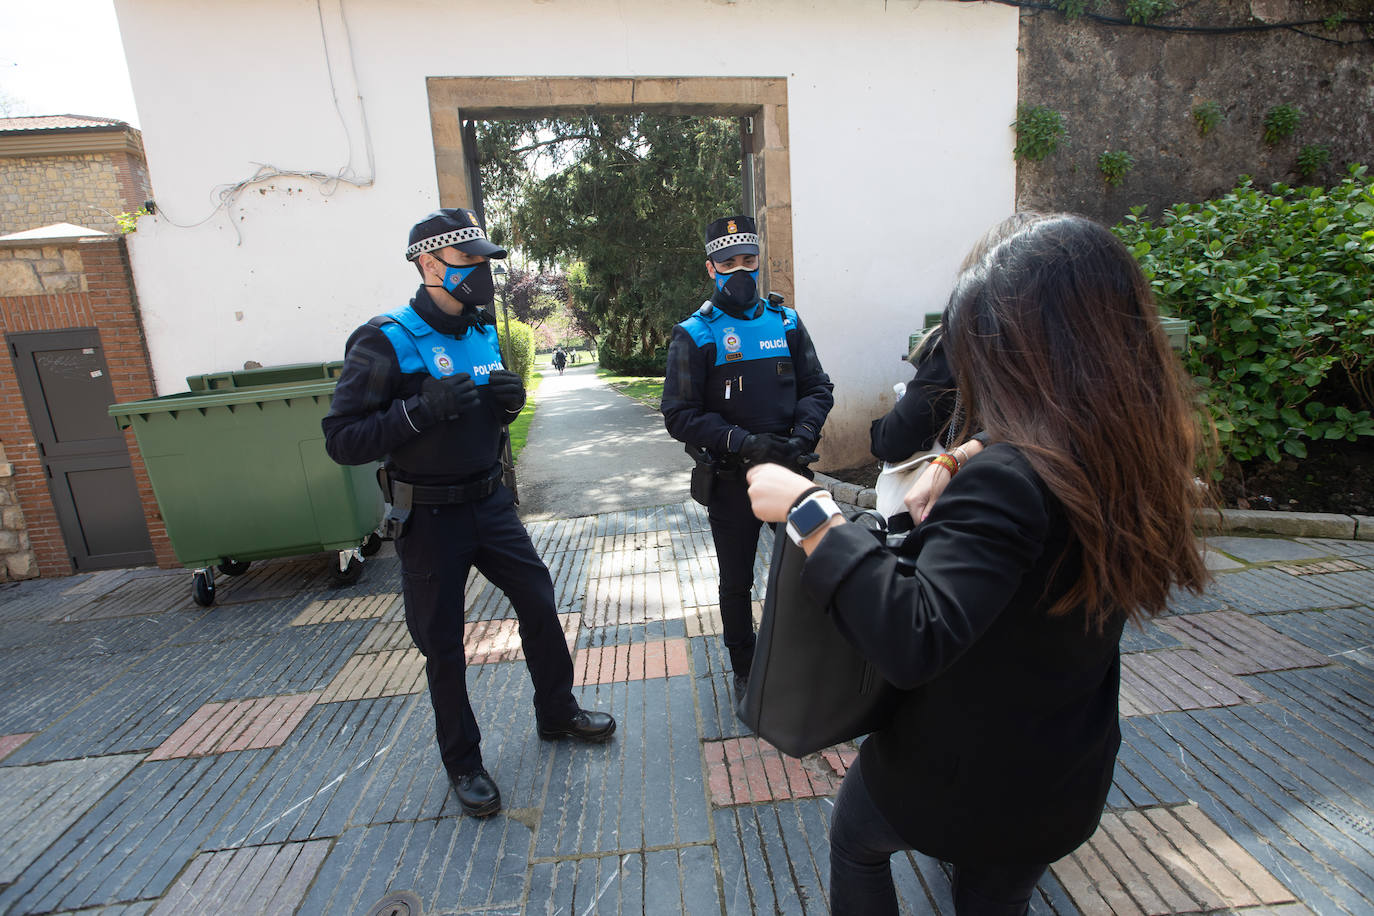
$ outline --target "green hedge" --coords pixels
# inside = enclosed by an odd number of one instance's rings
[[[502,352],[509,369],[521,376],[527,387],[530,383],[534,367],[535,351],[535,338],[533,330],[529,325],[514,319],[509,321],[510,341],[506,337],[506,320],[498,315],[496,322]]]
[[[604,345],[598,347],[599,365],[620,375],[643,377],[652,376],[663,377],[666,371],[667,347],[660,347],[650,354],[633,353],[625,355],[616,354],[611,348]]]
[[[1151,282],[1162,313],[1191,320],[1189,369],[1202,380],[1223,454],[1240,462],[1263,456],[1278,462],[1283,452],[1304,458],[1307,440],[1356,438],[1374,435],[1374,230],[1374,187],[1363,166],[1351,166],[1350,177],[1331,189],[1274,185],[1269,194],[1255,189],[1248,178],[1225,197],[1196,204],[1180,204],[1165,212],[1157,223],[1139,217],[1139,209],[1114,229],[1140,261]]]

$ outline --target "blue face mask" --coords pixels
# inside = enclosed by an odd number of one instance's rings
[[[757,268],[751,271],[741,268],[729,273],[717,272],[715,278],[715,285],[724,304],[733,305],[741,309],[751,306],[757,299],[757,283],[759,272]]]
[[[484,305],[494,300],[494,282],[490,270],[490,262],[486,261],[473,265],[452,265],[445,261],[439,260],[446,268],[442,283],[442,287],[460,301],[468,305]]]

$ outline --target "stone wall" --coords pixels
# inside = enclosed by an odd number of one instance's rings
[[[139,208],[148,195],[138,194],[128,180],[122,182],[120,171],[132,172],[131,157],[121,153],[84,153],[71,155],[50,155],[30,157],[0,157],[0,235],[67,222],[106,232],[119,232],[114,215]],[[146,173],[141,184],[146,186]]]
[[[1266,24],[1322,19],[1346,8],[1369,16],[1369,5],[1328,0],[1196,0],[1182,12],[1159,19],[1159,30],[1066,17],[1055,11],[1023,9],[1020,30],[1020,103],[1047,106],[1062,113],[1067,133],[1058,150],[1041,162],[1019,163],[1016,201],[1021,209],[1078,211],[1109,223],[1119,221],[1133,205],[1145,205],[1153,216],[1175,202],[1211,199],[1234,187],[1240,175],[1251,175],[1262,189],[1274,182],[1330,185],[1344,176],[1347,162],[1374,163],[1374,45],[1357,25],[1267,29]],[[1295,135],[1270,147],[1263,142],[1262,120],[1270,107],[1281,104],[1296,106],[1304,114]],[[1096,159],[1105,150],[1128,152],[1136,162],[1120,187],[1107,186]],[[1311,178],[1301,179],[1296,170],[1298,151],[1307,144],[1329,147],[1330,163]],[[1225,117],[1202,137],[1191,113],[1194,106],[1211,101],[1219,105]],[[1193,26],[1237,25],[1250,30],[1231,34],[1181,32],[1168,29]],[[1121,0],[1104,0],[1095,8],[1105,15],[1123,16]]]
[[[4,445],[0,442],[0,582],[38,577],[38,565],[30,544],[14,480],[13,467],[6,458]]]

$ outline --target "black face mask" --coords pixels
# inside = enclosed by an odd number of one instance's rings
[[[484,261],[475,265],[453,265],[439,259],[446,269],[441,287],[465,305],[485,305],[494,301],[494,282],[490,269],[490,261]]]
[[[750,271],[741,268],[729,273],[717,272],[714,280],[717,290],[715,300],[724,307],[742,311],[752,306],[757,299],[757,288],[758,268]]]

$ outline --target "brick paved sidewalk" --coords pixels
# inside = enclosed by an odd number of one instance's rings
[[[614,712],[622,727],[609,745],[586,747],[537,740],[527,679],[508,603],[478,576],[469,586],[469,685],[484,734],[484,754],[507,805],[500,817],[462,818],[438,763],[421,661],[405,634],[395,559],[376,558],[355,587],[330,588],[323,558],[267,563],[221,585],[214,611],[193,605],[185,571],[127,570],[0,587],[0,913],[366,913],[388,893],[410,891],[429,913],[825,913],[829,801],[854,751],[848,746],[795,762],[743,732],[733,717],[716,609],[712,549],[703,511],[690,503],[529,526],[554,576],[583,704]],[[1374,617],[1374,542],[1216,538],[1217,585],[1124,642],[1123,749],[1102,830],[1043,879],[1033,913],[1369,913],[1374,895]],[[940,864],[916,855],[893,857],[903,906],[910,912],[953,912]],[[760,595],[769,548],[765,538],[756,572]]]

